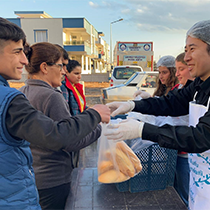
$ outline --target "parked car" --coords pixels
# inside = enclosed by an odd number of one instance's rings
[[[132,75],[127,81],[122,84],[106,88],[102,89],[101,92],[102,90],[101,102],[104,104],[114,101],[124,101],[131,100],[133,99],[133,95],[136,90],[140,89],[149,93],[151,94],[149,95],[153,95],[157,85],[156,83],[158,75],[158,72],[154,72],[149,71],[151,72],[137,72]]]
[[[140,66],[136,66],[129,65],[125,66],[116,66],[113,70],[111,75],[110,86],[115,86],[119,84],[122,84],[123,83],[133,75],[133,73],[138,72],[143,72],[143,70]]]

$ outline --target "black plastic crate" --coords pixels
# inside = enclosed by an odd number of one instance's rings
[[[160,147],[158,144],[153,144],[147,148],[135,153],[139,158],[141,162],[143,168],[141,172],[137,175],[129,180],[121,183],[117,183],[116,186],[118,190],[118,191],[123,192],[129,191],[135,193],[133,192],[138,192],[164,189],[168,186],[173,186],[176,167],[177,153],[177,152],[178,151]]]

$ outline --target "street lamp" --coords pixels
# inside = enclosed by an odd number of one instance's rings
[[[117,20],[110,23],[110,57],[111,69],[112,67],[112,24],[116,23],[123,20],[123,18],[121,18]]]

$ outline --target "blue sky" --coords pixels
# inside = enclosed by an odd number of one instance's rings
[[[185,43],[185,35],[187,30],[196,22],[209,19],[210,0],[155,0],[151,1],[147,0],[95,0],[16,0],[0,0],[0,16],[6,18],[12,18],[17,17],[14,13],[14,11],[44,11],[56,18],[63,17],[84,17],[95,27],[97,31],[101,31],[105,34],[104,38],[109,44],[110,40],[110,23],[120,18],[125,19],[122,21],[112,25],[112,32],[113,48],[117,40],[118,41],[140,41],[145,42],[150,41],[154,41],[154,57],[157,61],[161,55],[171,55],[175,56],[183,51]]]

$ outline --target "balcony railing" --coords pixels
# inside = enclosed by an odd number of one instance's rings
[[[64,41],[64,45],[84,45],[85,43],[85,41]]]

